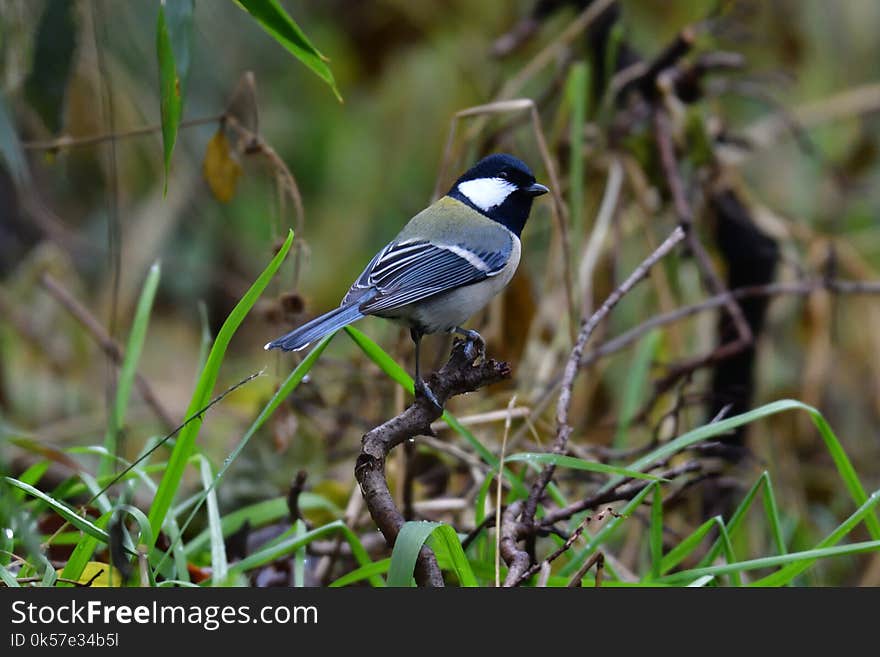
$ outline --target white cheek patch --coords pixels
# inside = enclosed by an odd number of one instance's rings
[[[485,211],[502,204],[510,194],[517,189],[516,185],[504,179],[503,178],[482,178],[463,182],[458,185],[459,192],[469,199],[476,206]]]

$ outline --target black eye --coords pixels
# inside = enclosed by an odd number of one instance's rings
[[[498,174],[498,176],[499,178],[507,180],[509,178],[509,174],[507,171],[503,171]]]

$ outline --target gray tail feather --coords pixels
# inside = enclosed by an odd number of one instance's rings
[[[316,318],[287,334],[265,345],[266,350],[279,348],[285,351],[296,351],[304,348],[313,342],[336,330],[342,328],[365,316],[358,309],[359,303],[340,307]]]

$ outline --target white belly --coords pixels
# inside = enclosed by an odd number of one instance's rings
[[[510,258],[505,268],[495,275],[477,283],[456,289],[395,310],[393,318],[405,324],[418,327],[426,333],[435,333],[446,332],[464,324],[468,319],[481,310],[502,290],[508,285],[516,270],[520,259],[521,249],[519,241],[515,239]]]

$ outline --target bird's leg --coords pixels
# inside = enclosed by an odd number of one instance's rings
[[[461,327],[455,327],[452,332],[461,335],[465,336],[467,341],[465,347],[465,355],[469,360],[473,361],[480,357],[484,357],[486,349],[484,340],[480,334],[475,330],[465,329]]]
[[[422,378],[420,372],[420,344],[423,334],[415,328],[411,328],[411,337],[415,345],[415,365],[414,390],[417,398],[420,394],[426,398],[439,409],[443,409],[441,405],[434,394],[430,389]]]

